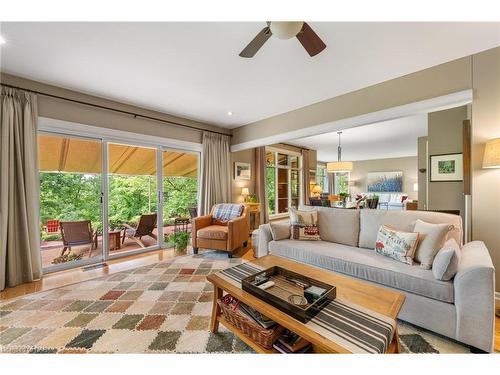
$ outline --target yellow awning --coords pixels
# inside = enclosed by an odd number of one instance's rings
[[[97,141],[46,135],[39,135],[39,164],[41,172],[67,172],[92,174],[101,173],[101,143]],[[149,148],[116,144],[109,144],[108,155],[109,174],[130,175],[156,175],[156,150]],[[169,151],[163,151],[163,176],[197,177],[198,171],[198,159],[197,154],[185,152]]]

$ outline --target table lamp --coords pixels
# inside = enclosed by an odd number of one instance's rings
[[[322,192],[323,191],[321,186],[319,185],[315,185],[312,190],[313,191],[311,191],[314,197],[320,197],[320,196]]]
[[[243,187],[241,193],[241,194],[244,198],[244,202],[247,202],[248,197],[250,193],[249,194],[249,189],[247,187]]]

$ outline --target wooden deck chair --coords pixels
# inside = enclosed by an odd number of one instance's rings
[[[63,243],[63,249],[61,253],[61,257],[65,252],[67,248],[71,252],[72,246],[90,245],[89,248],[89,259],[91,256],[92,250],[97,247],[97,233],[92,230],[91,223],[88,219],[83,221],[75,221],[59,222],[60,229]]]
[[[156,226],[157,216],[156,212],[153,214],[145,214],[141,215],[137,228],[135,228],[125,223],[124,226],[122,240],[123,245],[125,238],[129,238],[137,243],[143,248],[147,247],[142,241],[142,236],[149,236],[156,240],[157,240],[157,236],[153,232]]]

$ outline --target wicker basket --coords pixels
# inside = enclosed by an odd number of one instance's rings
[[[250,319],[241,313],[238,309],[234,310],[232,307],[224,304],[220,298],[217,302],[220,307],[226,321],[227,321],[236,327],[255,342],[261,346],[268,349],[272,348],[273,344],[278,338],[285,328],[278,325],[271,329],[265,329],[253,320]]]

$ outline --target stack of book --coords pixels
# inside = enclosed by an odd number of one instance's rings
[[[275,349],[281,353],[290,354],[307,353],[311,351],[312,347],[311,343],[298,335],[286,329],[280,336],[277,341],[273,345],[274,349]]]

